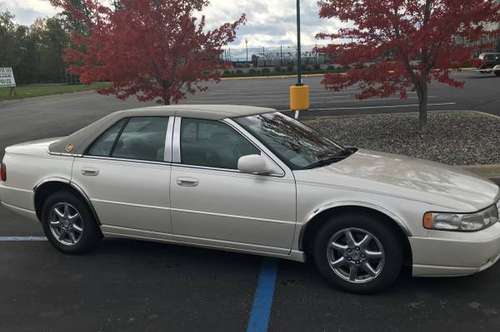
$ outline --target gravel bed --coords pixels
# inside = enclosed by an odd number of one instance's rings
[[[319,117],[312,119],[304,119],[305,123],[341,144],[374,150],[401,154],[419,158],[432,160],[452,165],[471,165],[500,164],[500,118],[482,113],[469,111],[470,112],[429,112],[427,129],[421,134],[418,130],[418,114],[414,113]]]

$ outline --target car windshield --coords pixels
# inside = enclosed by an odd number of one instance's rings
[[[346,149],[326,138],[322,136],[314,130],[295,120],[278,112],[276,112],[233,119],[240,125],[250,132],[292,169],[305,169],[324,166],[343,159],[347,157],[354,152],[352,149]]]

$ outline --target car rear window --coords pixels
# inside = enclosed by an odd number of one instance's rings
[[[89,149],[86,155],[97,156],[103,156],[128,159],[132,159],[152,161],[164,161],[164,154],[166,133],[169,119],[168,117],[134,117],[136,118],[123,119],[111,127],[95,141]]]

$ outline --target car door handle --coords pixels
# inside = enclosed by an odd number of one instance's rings
[[[178,179],[177,177],[177,184],[181,186],[192,187],[196,187],[199,183],[198,179],[190,178],[179,177]]]
[[[99,170],[95,169],[87,168],[83,168],[85,169],[81,169],[81,174],[84,176],[97,176],[99,174]]]

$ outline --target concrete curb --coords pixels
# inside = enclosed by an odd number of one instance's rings
[[[69,95],[86,94],[93,93],[97,93],[96,90],[82,90],[84,91],[68,92],[60,93],[44,95],[40,96],[30,96],[13,99],[4,100],[0,100],[0,106],[5,105],[14,104],[21,101],[33,101],[46,99],[53,98],[58,96]]]
[[[292,78],[296,77],[296,74],[291,74],[287,75],[276,75],[262,76],[240,77],[222,77],[221,80],[242,80],[263,79],[281,79]],[[477,68],[472,67],[469,67],[465,68],[460,68],[454,69],[459,72],[464,71],[477,71]],[[321,77],[328,73],[319,73],[317,74],[303,74],[302,77]]]
[[[456,166],[462,169],[473,173],[483,177],[495,180],[500,180],[500,164],[494,164],[490,165],[480,165],[460,166]]]
[[[220,79],[222,80],[244,80],[265,79],[280,79],[295,78],[297,74],[292,74],[290,75],[282,75],[266,76],[262,76],[242,77],[224,77]],[[321,77],[325,75],[326,74],[303,74],[302,77]]]
[[[480,113],[478,114],[489,116],[494,118],[498,120],[499,118],[500,120],[500,116],[493,114],[480,111],[472,111],[470,112]]]

